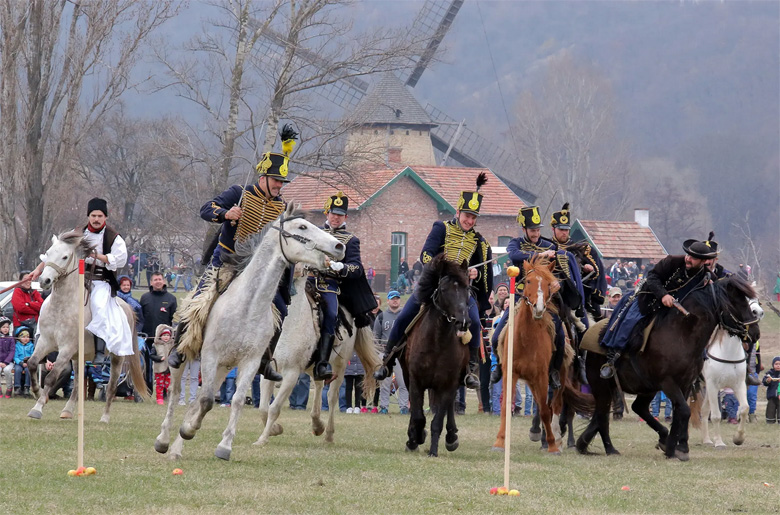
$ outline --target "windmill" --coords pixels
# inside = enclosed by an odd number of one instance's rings
[[[430,129],[431,142],[434,148],[443,154],[440,165],[444,166],[451,159],[461,166],[472,168],[489,168],[505,182],[524,201],[534,203],[537,196],[506,178],[519,160],[513,153],[495,144],[465,126],[465,120],[460,122],[429,103],[425,106],[425,110],[436,125]],[[417,15],[410,30],[410,37],[429,42],[408,74],[404,73],[399,78],[408,88],[414,88],[436,53],[465,0],[427,0]],[[319,88],[317,92],[328,101],[348,112],[352,111],[368,93],[371,84],[359,77],[344,77],[326,86]],[[288,44],[284,36],[270,29],[265,29],[262,34],[263,38],[259,45],[259,51],[271,56],[280,54],[280,49]],[[296,57],[309,65],[320,69],[327,68],[327,63],[314,53],[298,47]],[[254,21],[255,27],[261,22]]]

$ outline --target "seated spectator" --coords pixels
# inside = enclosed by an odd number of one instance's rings
[[[26,397],[30,397],[30,372],[28,368],[28,359],[32,356],[34,349],[34,344],[31,337],[31,329],[25,326],[21,326],[16,328],[15,332],[16,340],[14,359],[14,371],[15,375],[14,382],[14,395],[22,395]]]
[[[0,317],[0,397],[2,394],[2,380],[5,379],[6,388],[5,393],[5,398],[10,398],[13,390],[14,382],[14,360],[16,343],[14,339],[10,334],[10,328],[11,320],[6,317]]]
[[[15,288],[12,295],[11,303],[14,311],[13,318],[13,326],[17,328],[21,326],[29,327],[31,335],[34,335],[37,327],[38,319],[43,301],[41,294],[32,288],[32,281],[29,274],[22,273],[20,276],[21,283],[19,287]]]
[[[722,418],[727,419],[729,424],[738,424],[737,416],[738,412],[739,404],[732,388],[725,388],[721,391],[722,399],[721,403],[722,409]]]
[[[49,400],[55,400],[59,398],[55,393],[61,388],[63,392],[63,398],[67,399],[70,397],[72,390],[72,367],[70,363],[68,363],[67,367],[58,381],[49,392]],[[47,355],[45,361],[41,375],[41,384],[45,384],[46,377],[53,369],[59,353],[55,351]]]
[[[133,310],[136,316],[136,332],[143,332],[144,320],[143,310],[140,303],[132,295],[133,282],[131,278],[125,275],[118,277],[118,280],[120,289],[116,295],[126,302]]]

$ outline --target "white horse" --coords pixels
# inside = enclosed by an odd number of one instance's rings
[[[279,322],[273,312],[272,303],[283,273],[288,265],[300,262],[319,269],[326,269],[326,259],[342,260],[345,246],[336,239],[295,213],[291,202],[284,213],[254,238],[254,248],[240,267],[242,271],[216,300],[208,313],[201,352],[201,367],[202,385],[195,402],[191,403],[170,452],[171,459],[180,458],[184,439],[192,439],[200,428],[205,415],[213,407],[215,391],[224,380],[229,370],[237,366],[236,391],[232,400],[230,418],[222,439],[214,452],[217,457],[228,461],[232,450],[232,444],[246,391],[257,372],[263,355]],[[168,451],[173,414],[179,397],[180,380],[184,367],[172,369],[173,392],[169,396],[167,412],[155,444],[155,449],[162,454]],[[213,295],[218,285],[213,283],[209,291],[203,291],[196,301],[203,295]]]
[[[274,391],[274,382],[264,379],[261,384],[260,416],[265,428],[255,445],[265,445],[269,437],[281,434],[283,429],[277,421],[281,410],[296,384],[300,374],[305,370],[313,379],[313,366],[311,358],[317,346],[320,332],[316,306],[311,303],[305,291],[306,276],[295,279],[296,293],[293,297],[274,356],[283,379],[269,410],[270,397]],[[372,373],[382,363],[373,341],[373,333],[371,327],[355,329],[353,317],[347,313],[347,321],[352,327],[351,336],[344,325],[340,328],[330,360],[334,377],[328,392],[329,414],[325,441],[332,444],[334,431],[334,416],[338,408],[339,391],[347,364],[355,349],[366,371],[363,391],[365,395],[372,395],[376,388]],[[315,435],[320,436],[326,428],[320,418],[324,381],[315,381],[315,391],[311,408],[312,430]]]
[[[48,401],[50,392],[63,373],[67,373],[68,364],[72,361],[74,373],[74,386],[70,397],[60,415],[64,420],[72,418],[83,376],[77,361],[79,330],[85,333],[85,359],[90,359],[94,354],[94,342],[92,334],[85,330],[91,319],[90,303],[85,298],[85,327],[78,327],[78,314],[77,293],[79,276],[77,272],[79,260],[88,256],[93,250],[83,238],[83,232],[73,231],[52,237],[52,246],[46,251],[45,258],[46,264],[39,279],[39,284],[44,288],[51,288],[52,292],[46,299],[41,308],[38,325],[39,334],[33,355],[28,362],[29,370],[35,370],[46,355],[57,349],[59,353],[52,372],[47,376],[41,395],[36,374],[31,374],[31,384],[34,395],[39,398],[27,416],[36,419],[41,419],[43,408]],[[135,316],[132,308],[119,298],[115,298],[125,314],[133,336],[133,355],[123,357],[109,353],[111,361],[110,378],[107,388],[105,409],[100,421],[106,423],[110,420],[110,408],[115,395],[124,359],[129,360],[130,377],[136,389],[144,400],[149,400],[150,396],[143,375],[135,328]]]
[[[748,355],[747,357],[740,337],[731,335],[725,330],[717,328],[706,351],[709,359],[705,360],[702,372],[706,384],[704,397],[701,410],[701,427],[703,443],[708,444],[714,444],[710,437],[707,421],[709,416],[713,424],[714,442],[716,448],[727,447],[720,435],[721,410],[717,395],[721,389],[728,387],[732,388],[739,403],[737,432],[733,438],[733,443],[740,446],[745,440],[745,424],[748,414],[747,388],[745,381]],[[750,305],[757,322],[763,317],[764,313],[757,299],[750,299]]]

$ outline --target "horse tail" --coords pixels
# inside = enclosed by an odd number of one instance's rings
[[[592,394],[586,394],[581,392],[573,386],[568,374],[563,374],[562,378],[564,391],[563,392],[563,398],[567,405],[574,409],[578,413],[586,415],[592,415],[595,410],[595,400]]]
[[[367,399],[372,398],[377,387],[376,381],[373,377],[373,372],[383,364],[373,340],[373,333],[370,325],[356,330],[356,339],[354,348],[366,372],[362,384],[363,396]]]
[[[703,400],[703,395],[701,389],[697,388],[692,394],[688,403],[691,415],[690,414],[689,424],[696,429],[701,429],[702,420],[701,417],[701,411]]]
[[[130,378],[137,393],[145,401],[151,401],[151,393],[147,385],[141,366],[141,356],[138,345],[138,339],[137,332],[135,328],[135,316],[133,316],[132,344],[133,352],[132,356],[126,356],[125,359],[130,359],[129,368]]]

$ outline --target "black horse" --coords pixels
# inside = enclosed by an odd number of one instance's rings
[[[688,461],[688,424],[691,413],[686,401],[703,366],[703,352],[715,328],[719,325],[733,334],[738,334],[745,339],[756,341],[760,335],[757,323],[749,305],[749,299],[756,297],[756,293],[749,284],[736,275],[707,285],[690,293],[681,303],[690,313],[687,317],[675,308],[663,308],[659,312],[645,348],[641,353],[629,351],[617,364],[617,377],[623,391],[637,395],[631,409],[659,434],[657,447],[665,452],[667,458],[676,457],[682,461]],[[599,370],[606,360],[605,356],[588,351],[586,362],[586,373],[596,404],[596,411],[590,423],[577,441],[577,451],[586,455],[590,443],[598,431],[601,437],[607,455],[619,454],[612,444],[609,434],[609,415],[613,389],[617,387],[615,379],[601,380]],[[669,430],[650,414],[649,404],[660,389],[673,402],[673,420]],[[641,346],[642,333],[633,335],[629,349]]]
[[[453,452],[458,446],[457,428],[454,413],[454,402],[457,389],[464,379],[467,369],[469,353],[468,345],[462,342],[461,335],[468,331],[469,324],[468,303],[470,294],[467,263],[457,264],[446,260],[443,255],[439,255],[425,267],[415,292],[425,311],[409,333],[401,364],[409,388],[410,408],[410,418],[406,448],[412,451],[425,441],[425,430],[426,420],[423,409],[424,392],[431,389],[431,409],[434,415],[431,425],[431,445],[427,455],[434,457],[438,455],[438,444],[446,414],[447,418],[446,449]]]

